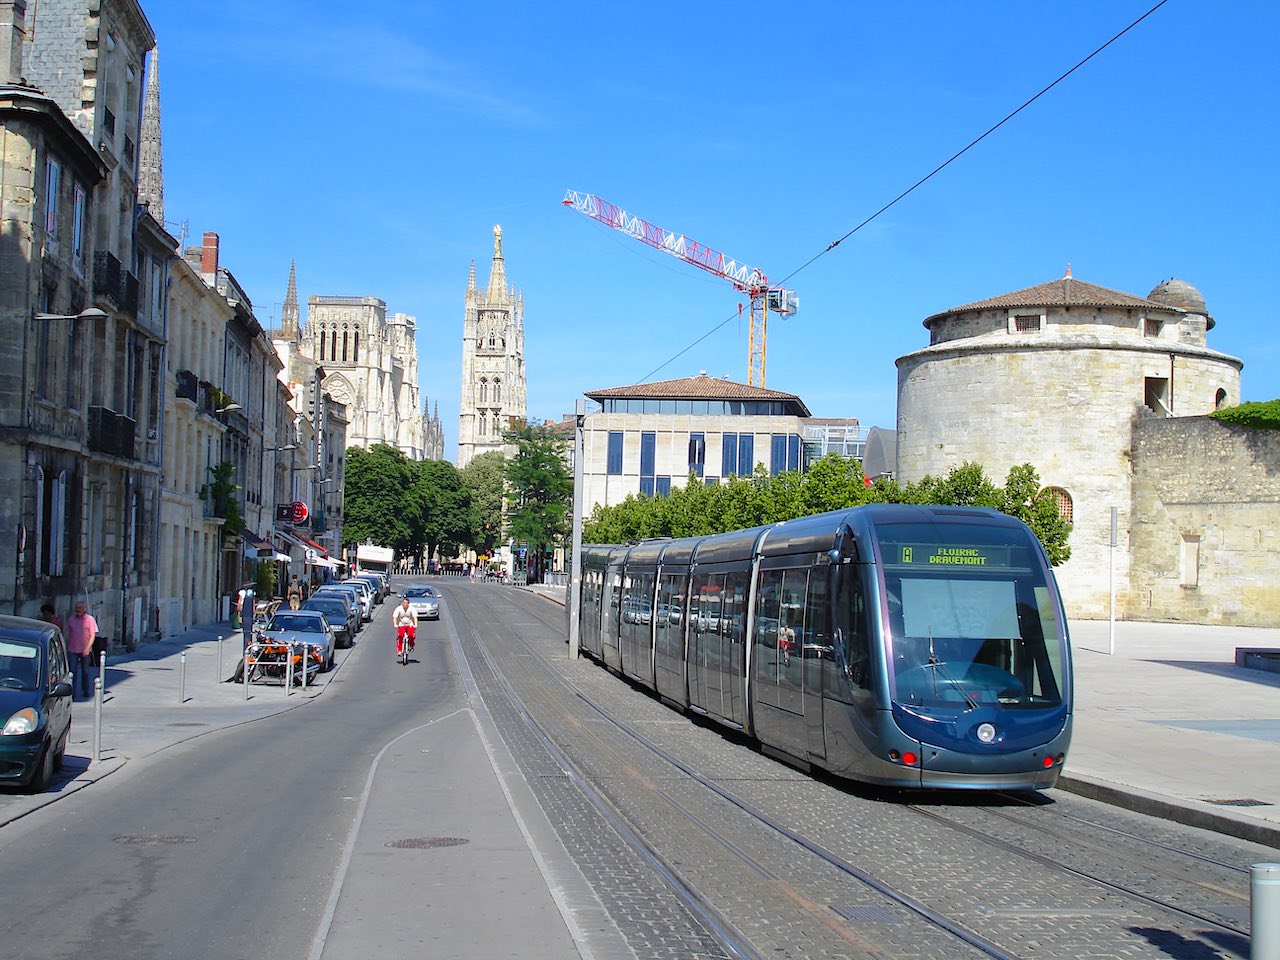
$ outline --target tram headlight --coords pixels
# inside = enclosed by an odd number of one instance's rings
[[[995,727],[992,723],[984,722],[979,725],[976,729],[977,738],[983,743],[989,744],[995,741],[997,732]]]

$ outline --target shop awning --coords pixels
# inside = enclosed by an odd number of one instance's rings
[[[326,567],[332,569],[341,569],[342,565],[326,557],[317,557],[310,562],[316,566]]]
[[[245,551],[246,556],[258,559],[269,559],[277,553],[277,549],[273,543],[250,530],[244,529],[239,533],[246,544]]]
[[[292,557],[289,554],[277,552],[273,558],[277,562],[288,563],[292,561]]]
[[[276,535],[284,543],[289,544],[303,551],[304,555],[309,548],[302,540],[282,530],[277,530]]]
[[[327,549],[315,542],[304,537],[300,537],[300,539],[311,549],[315,551],[321,557],[328,557],[329,555]]]

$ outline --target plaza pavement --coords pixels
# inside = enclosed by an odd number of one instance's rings
[[[1280,848],[1280,674],[1235,665],[1237,647],[1280,648],[1280,629],[1211,627],[1181,624],[1118,622],[1113,641],[1106,621],[1076,621],[1071,624],[1076,679],[1073,741],[1059,789]],[[48,791],[34,796],[0,790],[0,826],[112,774],[131,760],[148,757],[172,745],[218,729],[254,721],[307,703],[341,675],[342,662],[360,648],[338,651],[338,667],[305,691],[295,688],[288,696],[281,685],[250,684],[247,700],[243,684],[220,682],[232,673],[241,648],[241,632],[224,623],[205,625],[108,659],[100,761],[90,762],[94,744],[93,701],[77,701],[65,767]],[[526,587],[555,603],[563,604],[564,588]]]

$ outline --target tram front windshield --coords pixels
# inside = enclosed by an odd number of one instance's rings
[[[894,700],[907,706],[951,710],[993,705],[1015,708],[1041,708],[1059,705],[1065,643],[1054,597],[1044,574],[1039,548],[1029,531],[1005,526],[958,522],[878,524],[887,614],[886,651],[891,654]]]

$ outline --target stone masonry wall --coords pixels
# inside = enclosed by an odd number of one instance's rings
[[[1127,618],[1273,627],[1280,624],[1280,431],[1248,429],[1224,424],[1207,417],[1142,420],[1134,428],[1130,587],[1124,613]]]

